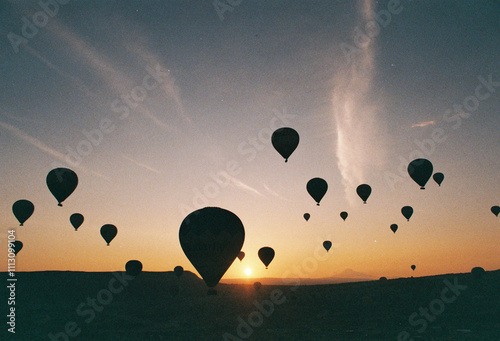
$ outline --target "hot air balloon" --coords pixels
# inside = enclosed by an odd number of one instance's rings
[[[131,276],[135,276],[134,277],[141,273],[143,266],[141,262],[137,260],[130,260],[125,264],[126,273]]]
[[[78,178],[75,172],[69,169],[65,168],[56,168],[49,172],[46,178],[46,182],[49,189],[58,202],[58,206],[62,206],[62,202],[71,195],[76,188],[78,184]]]
[[[433,175],[433,177],[434,181],[440,186],[442,182],[444,179],[444,174],[440,172],[438,172]]]
[[[397,233],[396,232],[398,228],[398,225],[396,224],[392,224],[391,223],[390,228],[393,232],[393,233]]]
[[[421,189],[425,189],[425,185],[431,176],[433,171],[433,165],[429,160],[420,158],[412,161],[408,166],[408,172],[411,178],[419,185]]]
[[[299,142],[299,134],[293,129],[288,127],[280,128],[273,132],[271,139],[272,145],[285,160],[286,163],[288,159],[297,147]]]
[[[22,199],[17,201],[12,205],[12,210],[14,215],[19,222],[21,227],[23,224],[26,220],[30,218],[34,211],[34,207],[33,203],[27,200]]]
[[[262,287],[262,283],[260,282],[254,282],[254,284],[253,285],[256,291],[260,291],[261,287]]]
[[[310,214],[308,213],[306,213],[303,215],[305,220],[308,221],[310,217]]]
[[[323,244],[323,246],[326,250],[328,252],[332,245],[332,242],[330,241],[324,241]]]
[[[263,247],[258,251],[258,255],[260,259],[266,267],[267,270],[269,264],[270,264],[273,259],[275,255],[275,251],[272,248],[268,247]]]
[[[485,272],[484,268],[480,267],[474,267],[471,271],[472,276],[476,279],[480,279],[484,276]]]
[[[102,226],[100,230],[101,235],[106,242],[107,242],[107,246],[109,246],[109,244],[114,238],[117,234],[117,227],[111,224],[106,224]]]
[[[183,274],[184,270],[182,266],[176,266],[174,269],[174,274],[178,277],[179,277]]]
[[[319,206],[321,200],[325,194],[328,188],[327,182],[324,179],[320,178],[314,178],[310,180],[309,180],[306,186],[308,192],[311,196],[317,203],[318,207]]]
[[[411,269],[414,271],[416,267],[415,265],[411,265]]]
[[[366,201],[370,195],[372,190],[370,186],[366,184],[362,184],[357,187],[356,191],[358,195],[363,201],[364,204],[366,204]]]
[[[495,206],[497,205],[491,207],[491,211],[494,215],[498,217],[498,216],[500,212],[500,206]]]
[[[14,244],[13,251],[14,249],[14,254],[16,255],[20,252],[23,247],[23,243],[21,241],[17,240],[16,240],[12,243]]]
[[[401,210],[402,215],[409,221],[411,216],[412,216],[413,212],[413,208],[410,206],[403,206]]]
[[[242,260],[245,256],[245,252],[241,251],[237,254],[239,255],[237,256],[241,263]]]
[[[227,210],[216,207],[206,207],[190,213],[181,224],[179,232],[179,238],[181,246],[186,256],[201,276],[209,288],[209,294],[214,294],[217,292],[212,288],[217,285],[220,280],[229,267],[237,257],[243,245],[245,234],[244,226],[239,218],[233,213]]]
[[[348,213],[344,211],[343,210],[340,214],[340,217],[345,221],[348,216]]]
[[[84,218],[82,214],[78,213],[75,213],[70,216],[70,221],[75,230],[76,231],[82,224],[84,220]]]

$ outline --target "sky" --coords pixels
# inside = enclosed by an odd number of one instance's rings
[[[58,1],[46,6],[34,1],[1,1],[0,6],[0,194],[0,224],[2,244],[7,249],[7,231],[12,229],[25,246],[16,259],[16,271],[122,271],[128,259],[141,260],[145,271],[170,271],[177,265],[196,272],[181,249],[178,235],[181,222],[190,212],[209,205],[233,211],[245,225],[244,260],[234,262],[223,278],[246,278],[245,269],[252,269],[251,277],[329,277],[350,269],[372,276],[401,277],[467,272],[477,265],[489,270],[500,269],[500,220],[490,212],[491,206],[500,204],[500,114],[500,3],[496,1],[223,1]],[[44,182],[48,171],[58,167],[70,168],[78,174],[79,185],[60,208]],[[407,165],[412,159],[426,157],[445,178],[440,187],[431,178],[424,191],[408,176]],[[286,164],[270,143],[273,130],[290,126],[300,134],[300,143]],[[35,204],[35,212],[21,228],[12,212],[12,204],[22,198]],[[306,190],[306,182],[316,176],[327,180],[328,190],[318,207]],[[108,247],[98,232],[103,224],[114,224],[119,232]],[[263,246],[272,247],[277,254],[267,270],[256,255]],[[355,192],[357,185],[370,184],[373,192],[365,205]],[[77,212],[85,216],[84,224],[75,232],[68,217]],[[415,209],[409,222],[399,212],[407,204]],[[7,252],[0,253],[1,270],[7,269]],[[321,244],[327,239],[334,244],[328,253]],[[345,222],[339,216],[341,210],[349,213]],[[390,224],[399,224],[397,233],[390,231]],[[307,212],[312,216],[307,223],[302,215]]]

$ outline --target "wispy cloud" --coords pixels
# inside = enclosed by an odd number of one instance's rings
[[[264,183],[264,188],[267,192],[273,196],[278,198],[282,200],[287,200],[288,202],[288,199],[284,197],[275,191],[271,189],[268,185]]]
[[[430,121],[428,121],[412,124],[411,128],[412,126],[412,128],[419,127],[424,127],[429,125],[433,125],[437,123],[436,121],[432,120]]]
[[[80,170],[106,180],[110,182],[110,179],[104,175],[85,168],[81,166],[68,163],[66,159],[65,155],[55,150],[48,146],[38,139],[29,135],[25,132],[16,127],[4,122],[0,122],[0,127],[1,127],[11,132],[15,136],[33,146],[43,152],[51,156],[59,161],[69,165],[69,166],[78,168]]]
[[[255,194],[259,196],[263,196],[258,190],[244,183],[240,180],[232,176],[230,177],[231,181],[230,183],[236,187],[248,192],[251,193]]]
[[[375,71],[375,40],[372,38],[350,58],[350,63],[344,68],[336,72],[333,82],[334,86],[332,94],[332,107],[336,128],[336,148],[337,164],[343,179],[343,183],[347,199],[353,205],[356,199],[353,188],[366,181],[366,174],[375,167],[383,165],[385,158],[385,150],[382,137],[380,117],[380,103],[370,102]],[[366,23],[374,20],[374,1],[365,1],[360,11],[360,18],[355,28],[364,27]],[[357,31],[353,30],[353,38]]]
[[[120,155],[125,159],[133,163],[138,166],[153,172],[157,173],[161,173],[161,171],[154,168],[138,161],[131,158],[122,153]]]

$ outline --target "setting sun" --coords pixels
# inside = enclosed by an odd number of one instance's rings
[[[246,268],[244,272],[245,272],[245,275],[250,276],[252,273],[252,269],[248,268]]]

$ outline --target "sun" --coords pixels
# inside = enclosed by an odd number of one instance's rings
[[[248,268],[247,267],[244,271],[245,275],[250,276],[252,273],[252,269]]]

